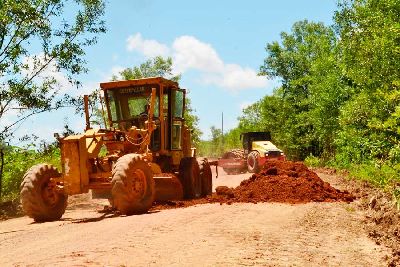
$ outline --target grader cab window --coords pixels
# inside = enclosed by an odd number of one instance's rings
[[[182,141],[181,143],[182,135],[183,116],[184,110],[184,91],[180,90],[174,90],[171,95],[173,100],[172,111],[173,116],[172,119],[173,120],[171,132],[171,149],[176,150],[178,150],[182,149]]]
[[[140,127],[140,116],[148,113],[150,102],[151,91],[153,86],[138,86],[134,87],[124,88],[117,90],[111,90],[107,91],[108,98],[110,103],[110,107],[111,119],[117,128],[126,129],[132,126]],[[155,103],[153,116],[158,118],[159,114],[159,99],[157,95]]]

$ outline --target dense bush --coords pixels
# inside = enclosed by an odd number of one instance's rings
[[[28,146],[24,148],[14,147],[6,147],[4,155],[4,160],[1,195],[1,202],[18,198],[21,182],[26,171],[35,164],[44,163],[49,163],[54,165],[60,169],[60,151],[54,144],[38,150],[33,146]]]

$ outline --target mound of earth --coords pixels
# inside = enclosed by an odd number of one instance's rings
[[[209,199],[212,202],[225,202],[229,204],[233,202],[250,202],[254,203],[261,202],[303,203],[312,202],[353,201],[354,197],[347,191],[341,191],[332,187],[329,183],[325,182],[319,178],[317,174],[308,169],[302,162],[282,161],[269,161],[263,166],[263,170],[258,174],[254,174],[248,179],[241,182],[240,186],[235,188],[217,187],[215,195]]]
[[[263,166],[263,170],[258,174],[253,174],[248,180],[243,180],[239,186],[235,188],[230,188],[226,186],[218,186],[214,194],[205,198],[189,200],[179,201],[156,202],[151,210],[157,210],[186,207],[198,204],[214,203],[227,204],[231,204],[235,202],[246,202],[250,203],[267,202],[296,203],[341,201],[350,202],[356,198],[347,191],[341,191],[333,187],[328,183],[320,179],[316,173],[308,169],[302,162],[282,161],[269,161]]]

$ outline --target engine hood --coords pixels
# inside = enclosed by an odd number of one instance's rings
[[[260,153],[264,153],[270,151],[278,151],[283,152],[281,149],[277,148],[274,144],[269,141],[254,141],[252,144],[253,151],[254,150],[256,150],[260,152]]]

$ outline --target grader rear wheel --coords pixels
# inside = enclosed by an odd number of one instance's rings
[[[204,196],[211,195],[212,193],[212,174],[211,167],[207,160],[203,160],[203,161],[200,166],[200,176],[202,188],[202,192],[201,195]]]
[[[186,158],[182,158],[180,163],[179,170],[179,178],[183,186],[184,198],[188,199],[197,198],[201,196],[201,192],[202,188],[201,189],[200,170],[199,165],[195,157],[188,157]]]
[[[112,188],[113,206],[123,214],[128,215],[146,213],[151,207],[154,200],[155,190],[153,175],[150,165],[145,161],[141,155],[133,154],[128,154],[118,159],[112,170]]]
[[[49,164],[41,164],[31,167],[25,174],[21,186],[21,190],[20,194],[22,207],[23,211],[37,222],[52,221],[60,219],[64,213],[67,205],[67,200],[68,196],[57,190],[55,182],[50,178],[55,178],[60,177],[60,174],[54,166]]]

